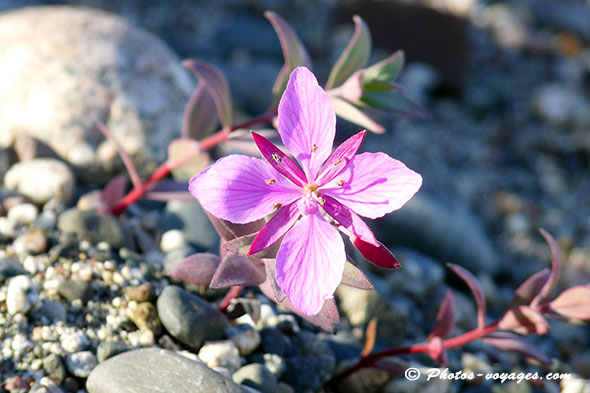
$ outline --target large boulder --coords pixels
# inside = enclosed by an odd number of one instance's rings
[[[18,133],[24,132],[48,144],[62,157],[78,169],[78,174],[93,180],[112,171],[116,151],[111,143],[105,139],[96,126],[96,121],[104,122],[129,153],[133,156],[141,171],[145,172],[164,160],[169,141],[180,135],[183,111],[194,84],[189,74],[181,67],[179,59],[160,39],[131,25],[121,18],[99,10],[64,6],[49,6],[25,8],[0,14],[0,135],[0,146],[10,145]]]

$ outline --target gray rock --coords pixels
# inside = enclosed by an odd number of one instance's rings
[[[59,356],[55,354],[51,354],[44,358],[43,359],[43,368],[47,374],[56,378],[60,381],[64,380],[66,376],[66,370]]]
[[[66,365],[68,369],[74,376],[82,378],[87,378],[90,374],[93,369],[98,365],[98,361],[93,353],[89,351],[82,351],[69,355],[66,359]]]
[[[23,274],[26,274],[23,265],[19,262],[15,260],[8,258],[0,258],[0,282],[1,282],[9,278]]]
[[[110,358],[121,353],[122,353],[130,350],[134,348],[122,341],[103,341],[98,345],[97,350],[97,358],[100,364],[101,363]]]
[[[239,393],[243,390],[232,381],[202,364],[168,350],[156,348],[147,348],[126,352],[109,359],[95,368],[87,380],[86,387],[89,393],[157,393],[164,392],[187,393]]]
[[[21,9],[0,16],[0,102],[9,103],[0,109],[0,127],[11,136],[23,131],[47,143],[63,158],[80,168],[86,168],[80,174],[90,179],[97,173],[112,170],[116,150],[111,143],[102,138],[95,125],[96,120],[103,121],[134,159],[140,170],[165,160],[168,143],[180,133],[183,110],[193,87],[189,74],[180,66],[180,61],[162,41],[148,33],[131,26],[123,19],[105,12],[86,8],[53,6]]]
[[[62,162],[55,159],[47,158],[38,158],[32,160],[20,162],[12,166],[5,176],[4,181],[6,188],[17,191],[39,204],[43,204],[53,198],[61,199],[64,203],[69,203],[72,199],[74,193],[75,185],[74,175],[68,166]],[[0,110],[0,125],[2,122],[2,113]]]
[[[175,338],[192,349],[199,349],[205,340],[213,340],[222,338],[227,326],[227,319],[221,312],[199,297],[179,287],[170,285],[164,288],[157,301],[157,308],[159,317],[166,330]]]
[[[60,295],[70,302],[74,301],[76,299],[81,299],[84,304],[93,297],[93,292],[91,284],[88,282],[80,280],[75,280],[67,279],[62,281],[58,285],[57,290]]]
[[[61,303],[52,301],[48,301],[43,303],[41,307],[36,311],[39,315],[46,318],[49,322],[54,323],[60,321],[66,321],[66,311],[64,307]]]
[[[461,265],[473,272],[485,272],[492,273],[498,270],[499,266],[494,248],[479,219],[463,209],[446,206],[435,200],[418,193],[401,209],[384,217],[379,221],[375,231],[378,239],[385,244],[406,246],[422,252],[442,262],[449,262]]]
[[[162,326],[160,321],[158,317],[158,313],[155,306],[151,303],[147,302],[141,302],[130,308],[128,313],[129,317],[140,330],[148,330],[152,331],[156,335],[160,335],[162,331]]]
[[[58,221],[58,229],[66,233],[77,235],[80,239],[89,241],[94,244],[104,241],[108,243],[114,249],[118,249],[124,246],[129,246],[130,240],[124,231],[118,220],[113,216],[106,214],[100,214],[95,211],[81,211],[75,208],[71,208],[60,215]]]
[[[165,210],[160,223],[163,230],[176,229],[183,230],[186,241],[203,250],[217,251],[219,243],[219,236],[202,208],[196,200],[192,201],[172,200],[167,203]]]
[[[277,379],[264,365],[257,363],[251,363],[237,370],[232,376],[233,381],[237,383],[252,387],[263,393],[275,393],[277,388]]]

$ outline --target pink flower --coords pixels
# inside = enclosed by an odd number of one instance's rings
[[[372,232],[359,216],[375,219],[400,208],[417,192],[422,182],[421,176],[398,161],[383,153],[357,153],[366,131],[356,134],[343,143],[330,155],[335,134],[336,116],[329,98],[310,71],[302,66],[292,72],[287,88],[278,107],[278,131],[286,148],[293,154],[300,166],[264,137],[252,132],[254,140],[266,160],[240,155],[231,155],[219,160],[190,181],[189,190],[212,215],[236,223],[248,223],[276,213],[261,230],[252,243],[249,254],[254,254],[283,239],[276,257],[276,280],[285,295],[297,309],[308,315],[316,315],[320,310],[325,300],[332,297],[341,280],[346,260],[344,244],[336,226],[349,236],[360,252],[379,266],[398,267],[397,262],[391,253],[376,240]]]

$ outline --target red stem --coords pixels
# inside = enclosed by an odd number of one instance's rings
[[[158,182],[168,175],[172,168],[171,162],[167,161],[158,168],[147,181],[137,186],[126,195],[114,206],[110,209],[110,213],[115,215],[121,213],[130,205],[134,203],[144,195]],[[249,128],[256,125],[268,123],[271,123],[275,115],[271,113],[266,113],[240,124],[236,125],[229,128],[225,128],[199,142],[200,147],[204,150],[207,150],[218,145],[226,139],[233,131],[244,128]],[[179,162],[175,162],[174,167],[179,166]]]
[[[238,297],[241,293],[244,288],[243,286],[232,286],[220,303],[219,310],[223,312],[225,312],[229,306],[232,300]]]
[[[342,379],[365,367],[371,367],[379,360],[386,357],[408,354],[414,354],[425,353],[428,351],[428,347],[426,343],[420,343],[405,347],[401,347],[388,349],[374,353],[360,359],[358,363],[340,374],[333,377],[332,381],[334,382]],[[459,336],[443,340],[444,349],[450,349],[465,345],[470,342],[483,337],[497,330],[499,326],[499,322],[497,322],[480,329],[475,329]]]

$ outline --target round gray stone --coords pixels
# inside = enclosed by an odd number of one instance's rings
[[[235,393],[242,392],[241,387],[230,380],[201,363],[194,361],[169,350],[154,348],[147,348],[126,352],[111,358],[102,363],[93,370],[87,381],[86,387],[89,393],[157,393],[164,392],[187,393]]]
[[[196,295],[176,286],[171,285],[164,288],[157,301],[157,306],[158,314],[162,323],[168,332],[175,338],[192,349],[198,350],[205,340],[214,340],[223,338],[228,322],[225,316],[217,309]]]
[[[264,365],[257,363],[251,363],[237,370],[232,376],[233,381],[237,383],[252,387],[263,393],[275,393],[277,388],[277,379]]]
[[[75,234],[82,240],[86,240],[94,244],[104,241],[111,245],[112,248],[117,249],[129,245],[130,241],[119,222],[115,217],[107,214],[101,214],[95,211],[82,211],[75,208],[71,208],[60,215],[58,221],[58,229],[64,233]]]
[[[183,111],[194,85],[188,73],[181,66],[179,60],[160,39],[131,25],[123,19],[103,11],[80,7],[48,6],[25,8],[0,15],[0,102],[4,102],[0,109],[0,144],[10,144],[17,133],[24,132],[46,143],[67,161],[81,169],[80,174],[93,180],[95,174],[111,170],[117,153],[112,144],[103,137],[96,127],[96,120],[104,122],[129,153],[141,170],[165,159],[168,143],[180,133]]]

